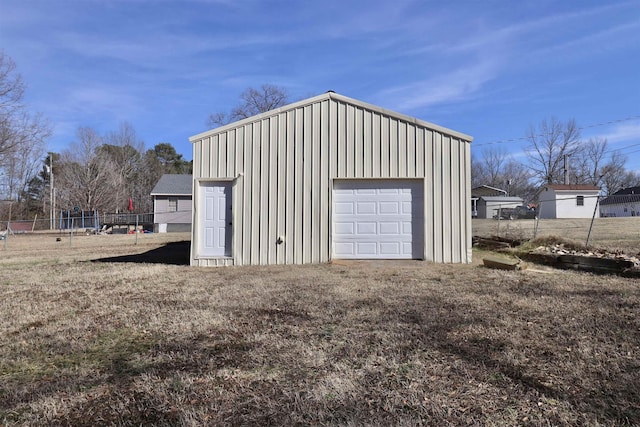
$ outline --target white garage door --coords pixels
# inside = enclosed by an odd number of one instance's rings
[[[419,259],[423,257],[423,184],[421,180],[336,180],[334,184],[333,201],[333,257],[343,259]]]

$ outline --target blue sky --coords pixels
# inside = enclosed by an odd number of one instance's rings
[[[170,142],[187,159],[193,158],[189,137],[207,129],[205,122],[209,113],[231,109],[244,89],[268,83],[285,87],[294,101],[330,90],[472,135],[474,155],[493,147],[521,159],[527,130],[545,118],[576,119],[585,139],[596,136],[608,138],[609,148],[629,156],[628,169],[640,171],[640,1],[447,1],[369,0],[363,1],[147,0],[0,0],[0,49],[14,59],[28,86],[26,100],[34,111],[43,112],[55,128],[48,150],[61,151],[73,140],[78,126],[90,126],[101,132],[115,131],[124,120],[132,124],[148,149],[161,142]]]

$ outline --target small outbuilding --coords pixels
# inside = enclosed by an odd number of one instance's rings
[[[331,92],[327,93],[307,99],[200,134],[192,136],[194,185],[191,265],[199,266],[320,263],[338,259],[418,259],[438,262],[471,263],[470,154],[471,136]]]
[[[586,218],[599,217],[599,213],[596,208],[598,201],[600,191],[599,187],[591,185],[549,184],[542,187],[538,194],[539,204],[539,218],[543,219],[558,218]]]
[[[521,197],[511,196],[480,196],[477,202],[477,218],[485,219],[498,218],[502,217],[503,211],[512,210],[523,205],[524,201]]]
[[[602,217],[631,217],[640,216],[640,186],[636,186],[622,189],[607,197],[600,201],[600,213]]]
[[[471,214],[474,219],[479,217],[478,207],[478,203],[481,197],[486,196],[507,196],[507,191],[486,185],[482,185],[471,189]],[[480,216],[480,218],[485,218],[486,216]]]
[[[192,200],[193,178],[192,174],[163,174],[153,189],[151,195],[153,199],[154,213],[154,232],[186,232],[191,231],[192,221]]]

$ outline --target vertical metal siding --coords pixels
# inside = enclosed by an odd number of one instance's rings
[[[286,233],[286,224],[287,214],[286,210],[287,190],[287,162],[288,158],[287,153],[286,113],[278,116],[278,127],[279,133],[276,138],[278,144],[277,159],[277,188],[278,186],[277,194],[282,196],[277,198],[277,225],[276,236],[284,236]],[[284,264],[286,260],[286,251],[283,243],[276,241],[276,263],[280,264]]]
[[[321,106],[318,130],[320,137],[319,144],[320,168],[320,175],[318,184],[320,191],[320,205],[318,210],[319,232],[319,262],[329,262],[329,251],[322,250],[321,248],[331,248],[330,231],[331,196],[329,183],[330,177],[329,173],[330,157],[330,129],[328,117],[329,117],[329,101],[323,101]]]
[[[424,138],[424,166],[425,186],[424,199],[425,207],[424,211],[425,225],[425,234],[424,238],[425,252],[424,260],[435,260],[434,238],[435,232],[434,198],[435,188],[433,170],[433,133],[428,130],[423,130]]]
[[[295,241],[293,237],[296,236],[295,229],[295,205],[294,201],[296,196],[296,178],[295,173],[296,167],[295,158],[295,110],[286,113],[287,130],[286,135],[287,168],[285,171],[287,179],[286,199],[286,216],[285,239],[284,245],[286,253],[286,263],[291,264],[295,263]]]
[[[424,259],[438,262],[470,262],[471,223],[468,218],[470,190],[467,183],[470,175],[470,143],[410,121],[336,99],[328,98],[282,111],[194,140],[194,174],[196,179],[233,179],[233,257],[221,259],[196,259],[192,254],[192,264],[205,266],[224,265],[325,262],[331,259],[331,241],[332,179],[424,178]],[[200,239],[194,224],[194,240]],[[284,236],[283,244],[276,243],[279,236]]]
[[[451,156],[451,139],[447,136],[442,136],[442,152],[440,157],[442,164],[442,176],[441,180],[442,192],[442,232],[441,239],[443,248],[442,257],[442,262],[451,262],[451,247],[452,243],[450,238],[452,230],[453,213],[451,209]]]

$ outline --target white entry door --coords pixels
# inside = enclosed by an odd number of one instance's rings
[[[333,254],[334,258],[351,259],[422,259],[424,245],[423,184],[421,180],[336,180],[334,184],[333,199]]]
[[[231,227],[232,223],[231,206],[231,183],[209,182],[201,182],[199,187],[200,223],[200,231],[201,229],[199,255],[204,256],[231,256]]]

